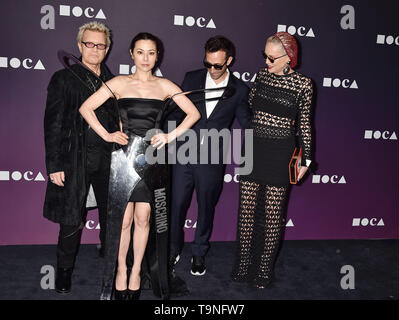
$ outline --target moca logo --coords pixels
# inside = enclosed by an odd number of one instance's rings
[[[395,132],[386,131],[380,132],[382,131],[365,130],[364,139],[374,139],[378,140],[381,138],[384,140],[397,140],[397,136]]]
[[[216,28],[216,26],[212,18],[211,19],[207,19],[203,17],[195,18],[191,16],[185,17],[182,15],[174,15],[174,25],[181,26],[185,26],[192,27],[196,25],[201,28]]]
[[[239,175],[237,174],[233,175],[229,174],[225,174],[224,177],[224,181],[225,183],[229,183],[233,181],[233,182],[237,183],[239,182],[238,179]]]
[[[326,175],[320,176],[322,175],[313,175],[312,179],[312,183],[318,184],[322,183],[325,184],[329,183],[334,184],[345,184],[347,183],[345,177],[343,176],[334,175],[330,176]]]
[[[21,67],[25,69],[44,70],[46,69],[40,59],[36,61],[30,58],[20,59],[15,57],[11,58],[5,57],[0,57],[0,68],[6,68],[10,67],[16,69],[17,69]]]
[[[122,75],[127,75],[132,74],[136,72],[136,65],[132,66],[124,64],[120,64],[119,69],[119,74]],[[163,77],[161,70],[158,68],[157,68],[154,73],[155,75],[159,77]]]
[[[336,88],[340,87],[354,89],[358,89],[358,86],[356,80],[352,80],[354,81],[347,79],[341,80],[337,78],[334,79],[325,77],[323,80],[323,87],[332,87],[332,86]]]
[[[87,220],[85,226],[86,229],[91,230],[100,230],[100,226],[99,222],[95,222],[94,220]]]
[[[245,82],[254,82],[256,78],[257,74],[256,72],[254,75],[252,75],[248,72],[244,72],[241,74],[238,72],[233,72],[233,74],[236,78],[240,79]]]
[[[383,35],[377,34],[377,38],[376,43],[379,44],[386,44],[390,45],[394,44],[399,46],[399,36],[396,36],[396,39],[394,36],[390,35],[386,36],[387,35]]]
[[[294,227],[294,223],[293,223],[292,219],[289,219],[287,223],[286,222],[286,227]]]
[[[195,229],[197,226],[197,221],[195,221],[195,222],[190,219],[186,219],[185,222],[184,228],[189,229]]]
[[[302,26],[298,27],[292,26],[290,26],[278,24],[277,28],[277,32],[287,32],[292,35],[294,35],[296,34],[300,36],[309,37],[316,37],[312,28],[307,29],[306,27]]]
[[[353,218],[352,225],[353,226],[385,226],[383,219],[381,218]],[[379,221],[377,220],[379,219]]]
[[[27,171],[23,173],[19,171],[12,171],[14,172],[6,171],[0,171],[0,181],[11,181],[9,180],[18,181],[22,180],[29,181],[45,181],[45,179],[41,172],[39,172],[36,174],[31,171]]]
[[[83,8],[76,6],[72,7],[68,5],[60,5],[58,12],[59,16],[67,16],[65,17],[73,16],[78,18],[83,16],[87,18],[102,19],[107,19],[102,9],[97,10],[91,7]],[[40,13],[44,15],[43,16],[40,22],[41,28],[44,30],[51,29],[55,29],[55,8],[51,5],[45,5],[41,7]]]
[[[91,7],[90,7],[83,9],[81,7],[77,6],[73,7],[71,11],[71,6],[67,5],[60,5],[59,10],[59,15],[62,16],[71,16],[71,14],[76,17],[80,17],[84,14],[85,17],[89,18],[102,19],[106,19],[106,17],[102,9],[98,10],[96,14],[93,14],[97,11]]]

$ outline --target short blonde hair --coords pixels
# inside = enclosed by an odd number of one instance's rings
[[[81,26],[78,33],[77,38],[78,43],[82,42],[83,34],[86,30],[102,32],[106,35],[106,44],[108,48],[110,47],[111,43],[111,32],[109,28],[104,24],[96,21],[92,21]]]

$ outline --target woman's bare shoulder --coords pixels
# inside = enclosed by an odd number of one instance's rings
[[[169,91],[173,91],[173,92],[180,89],[174,82],[166,78],[157,77],[157,80],[161,86]]]
[[[124,83],[130,80],[130,77],[126,75],[120,75],[116,76],[110,80],[109,81],[109,82],[116,83]]]

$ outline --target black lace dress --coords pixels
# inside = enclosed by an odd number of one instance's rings
[[[275,259],[280,241],[282,230],[285,224],[284,214],[289,185],[289,176],[288,165],[297,142],[303,150],[302,164],[311,159],[312,140],[311,135],[311,104],[313,91],[311,80],[297,72],[281,76],[270,73],[265,68],[260,70],[249,95],[249,103],[252,107],[253,113],[250,127],[253,131],[254,138],[253,153],[253,171],[248,175],[240,177],[239,186],[239,208],[237,238],[237,252],[235,264],[233,270],[233,280],[249,282],[260,288],[267,286],[272,278]]]

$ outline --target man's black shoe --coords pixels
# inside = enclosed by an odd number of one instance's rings
[[[58,268],[57,271],[56,279],[55,284],[55,288],[58,293],[69,293],[71,290],[71,280],[73,268]]]
[[[197,276],[201,276],[205,274],[206,272],[205,257],[203,256],[193,256],[192,261],[191,274]]]

